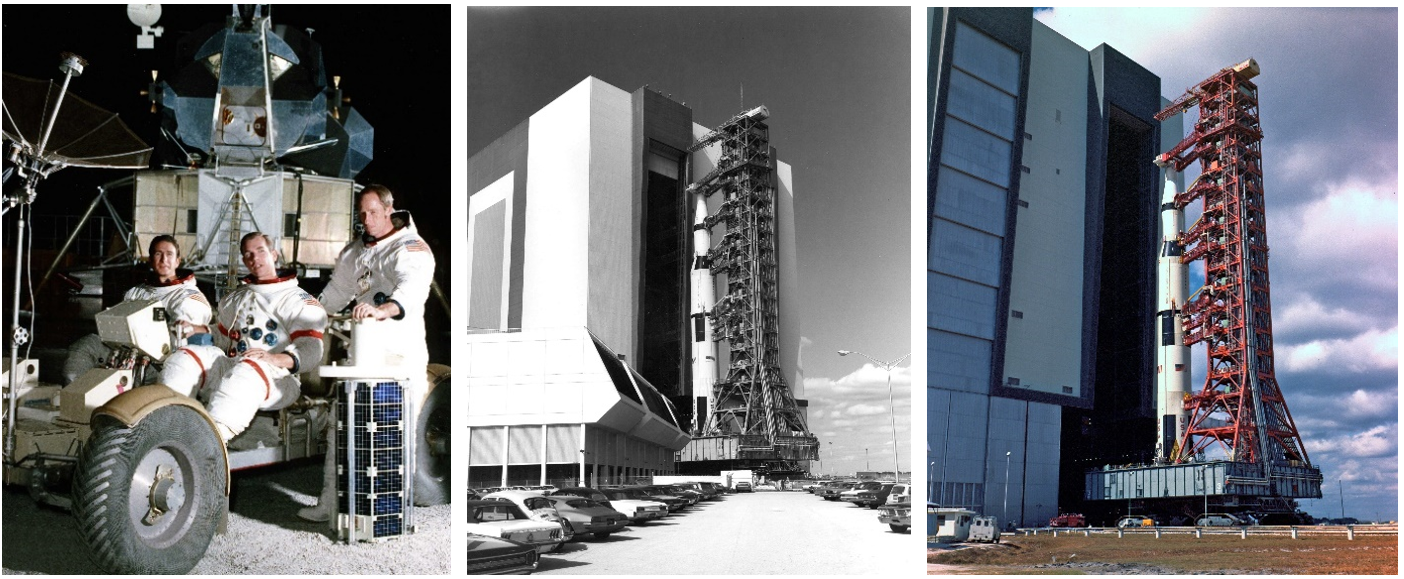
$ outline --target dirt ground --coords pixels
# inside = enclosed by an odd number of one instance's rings
[[[1357,537],[1353,542],[1342,537],[1313,537],[1294,540],[1287,537],[1257,537],[1215,536],[1196,539],[1192,537],[1168,536],[1160,538],[1138,535],[1118,539],[1113,536],[1026,536],[1006,537],[1004,543],[952,550],[928,551],[928,574],[1313,574],[1398,575],[1398,538],[1394,536]]]

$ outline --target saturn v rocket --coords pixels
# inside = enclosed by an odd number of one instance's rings
[[[707,320],[709,311],[715,306],[715,285],[710,266],[711,233],[707,221],[708,212],[706,195],[700,190],[694,194],[696,204],[693,229],[694,264],[691,273],[691,300],[690,315],[692,323],[692,337],[691,365],[694,388],[707,393],[703,402],[693,402],[700,407],[694,408],[694,432],[701,432],[710,413],[712,400],[711,385],[717,381],[717,344],[713,339],[711,326]]]
[[[1184,325],[1181,312],[1188,295],[1188,266],[1182,261],[1183,248],[1181,237],[1184,230],[1184,210],[1176,204],[1176,173],[1173,167],[1164,166],[1164,191],[1160,208],[1161,240],[1157,263],[1156,375],[1155,379],[1157,415],[1156,462],[1167,462],[1173,460],[1177,443],[1181,440],[1187,426],[1188,414],[1184,409],[1184,400],[1188,393],[1190,380],[1189,347],[1185,345]]]

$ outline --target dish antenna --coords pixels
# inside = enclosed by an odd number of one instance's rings
[[[127,4],[127,16],[134,25],[141,27],[141,34],[137,35],[136,45],[138,49],[154,49],[154,39],[160,37],[164,31],[163,27],[155,27],[154,24],[159,20],[162,11],[160,4]]]
[[[52,81],[31,79],[5,72],[0,87],[0,121],[11,167],[6,169],[1,180],[19,177],[23,179],[23,185],[4,195],[0,216],[17,207],[14,260],[13,292],[10,340],[10,392],[17,392],[19,347],[29,343],[30,330],[20,325],[21,291],[24,286],[26,229],[38,182],[64,167],[143,169],[149,165],[151,149],[113,114],[78,97],[66,98],[70,81],[83,73],[88,61],[73,53],[62,53],[59,69],[64,75],[62,86],[56,86]],[[13,456],[17,396],[9,396],[3,410],[7,428],[4,442],[5,457]]]

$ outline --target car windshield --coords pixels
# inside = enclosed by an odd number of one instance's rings
[[[528,509],[535,510],[550,508],[552,508],[552,502],[543,497],[532,497],[524,499],[523,503]]]
[[[528,518],[516,506],[510,503],[503,503],[495,505],[482,505],[474,508],[473,519],[478,522],[506,521],[507,520],[519,520]]]
[[[570,507],[578,509],[601,507],[602,505],[589,499],[580,498],[582,499],[574,499],[566,501],[565,504]]]

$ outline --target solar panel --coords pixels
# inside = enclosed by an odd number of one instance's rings
[[[348,541],[374,541],[413,533],[412,510],[413,434],[405,405],[403,383],[392,381],[345,381],[337,390],[336,454],[338,507],[337,530],[340,539]]]

